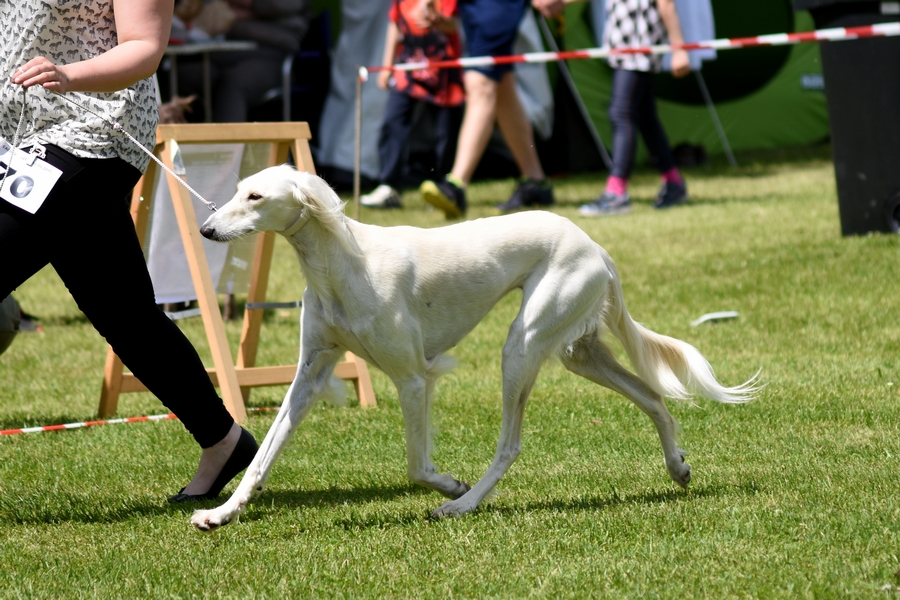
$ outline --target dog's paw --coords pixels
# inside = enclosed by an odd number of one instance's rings
[[[235,512],[224,510],[221,508],[206,510],[196,510],[191,517],[191,523],[198,529],[202,531],[211,531],[239,519],[239,512]]]
[[[686,488],[691,480],[691,469],[690,465],[686,463],[684,457],[685,451],[679,449],[678,454],[676,459],[671,461],[666,462],[668,471],[672,480],[682,488]]]
[[[443,474],[432,474],[426,478],[417,479],[413,478],[419,484],[437,491],[444,496],[452,500],[456,500],[468,492],[471,488],[470,484],[458,480],[448,473]]]
[[[475,507],[455,500],[446,502],[434,511],[431,515],[433,519],[441,519],[451,517],[456,518],[473,511]]]
[[[452,487],[441,493],[452,500],[455,500],[461,497],[471,489],[470,483],[459,481],[451,478],[452,480]]]

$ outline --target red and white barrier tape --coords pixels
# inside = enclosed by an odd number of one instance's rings
[[[174,413],[145,416],[81,422],[55,425],[31,427],[27,428],[0,430],[0,436],[51,431],[65,430],[104,425],[177,419]],[[247,409],[248,412],[258,412],[277,411],[280,407],[252,407]]]
[[[895,36],[900,35],[900,22],[892,22],[865,26],[845,28],[831,28],[805,32],[773,34],[741,38],[726,38],[675,45],[660,45],[624,48],[613,48],[605,47],[555,52],[539,52],[497,57],[484,56],[442,61],[423,61],[398,64],[388,67],[381,66],[359,67],[359,77],[365,81],[368,77],[368,73],[386,70],[410,71],[431,68],[451,68],[485,66],[518,63],[542,63],[563,60],[596,59],[625,54],[665,54],[677,49],[690,50],[710,49],[719,50],[759,46],[777,46],[808,42],[849,40],[864,38]]]

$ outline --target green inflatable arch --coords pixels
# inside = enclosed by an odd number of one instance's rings
[[[705,62],[702,72],[732,150],[762,149],[813,144],[827,140],[829,129],[818,44],[805,43],[789,46],[738,49],[719,51],[717,60]],[[660,73],[656,79],[659,112],[673,147],[683,143],[702,144],[711,155],[725,152],[694,75],[677,81],[667,73]],[[814,30],[813,21],[807,12],[794,13],[788,0],[755,0],[751,2],[735,2],[731,0],[712,0],[717,38],[746,37],[774,33]],[[572,76],[603,142],[609,147],[611,136],[606,112],[610,97],[611,71],[604,60],[582,60],[568,62]],[[573,3],[566,8],[562,43],[565,49],[577,49],[597,46],[591,27],[590,5]],[[641,146],[638,160],[643,161],[648,154]]]

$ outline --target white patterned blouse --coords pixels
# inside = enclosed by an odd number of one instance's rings
[[[26,106],[19,147],[28,147],[37,142],[54,144],[76,156],[86,158],[108,158],[119,157],[144,172],[150,159],[134,143],[90,113],[78,108],[61,97],[34,85],[24,94],[21,87],[9,82],[14,70],[37,56],[44,56],[56,64],[66,64],[89,59],[116,47],[117,39],[112,0],[0,0],[0,135],[12,144],[25,98]],[[153,147],[158,116],[155,89],[151,79],[145,79],[124,90],[108,93],[68,93],[69,98],[116,122],[148,148]]]

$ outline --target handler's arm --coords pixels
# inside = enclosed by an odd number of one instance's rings
[[[55,65],[45,57],[36,57],[15,71],[12,82],[27,87],[38,85],[56,92],[81,91],[105,92],[118,91],[152,75],[156,71],[168,43],[175,0],[113,0],[118,43],[116,47],[91,59],[64,65]]]
[[[666,28],[669,40],[672,45],[684,45],[684,40],[679,18],[676,9],[674,0],[658,0],[658,7],[660,15]],[[672,73],[674,77],[682,77],[688,74],[691,70],[689,57],[686,51],[682,50],[675,50],[672,54]]]

